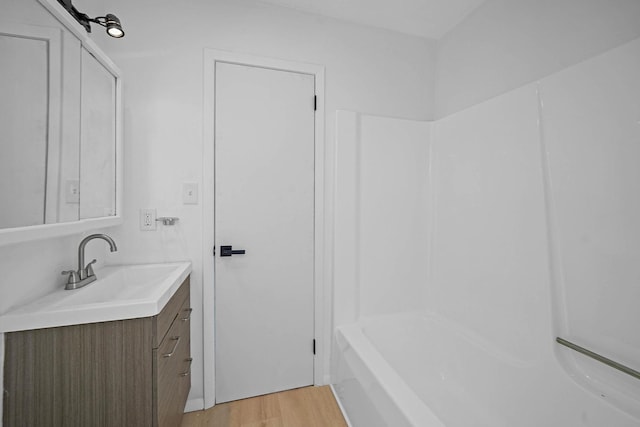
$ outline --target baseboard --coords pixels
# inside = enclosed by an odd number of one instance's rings
[[[185,413],[190,412],[199,411],[204,409],[204,399],[202,398],[197,398],[193,399],[187,400],[184,411]]]
[[[330,388],[332,392],[342,414],[348,426],[349,427],[353,427],[345,410],[334,388],[333,384],[329,384]]]

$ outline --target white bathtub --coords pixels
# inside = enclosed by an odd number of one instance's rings
[[[608,402],[606,397],[585,390],[572,380],[556,360],[552,335],[539,353],[526,360],[516,358],[471,331],[433,314],[411,313],[363,319],[360,323],[337,327],[338,369],[334,390],[353,427],[404,426],[427,427],[481,427],[600,426],[615,427],[640,426],[640,420],[619,410]]]

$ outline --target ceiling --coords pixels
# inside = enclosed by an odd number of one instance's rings
[[[482,4],[486,0],[259,0],[263,2],[291,8],[302,11],[322,15],[352,22],[401,32],[418,36],[436,39],[440,38],[459,23],[471,12]]]

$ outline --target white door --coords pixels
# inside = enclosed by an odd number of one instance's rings
[[[314,76],[306,74],[217,62],[215,71],[215,328],[216,402],[224,402],[313,384],[314,254]],[[232,250],[246,252],[225,257],[222,246],[232,246]]]

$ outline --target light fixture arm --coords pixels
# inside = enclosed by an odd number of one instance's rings
[[[116,38],[120,38],[124,36],[124,32],[121,25],[119,18],[113,14],[108,14],[99,17],[91,18],[86,14],[78,11],[72,3],[72,0],[57,0],[85,29],[89,33],[91,33],[91,27],[90,23],[95,23],[105,28],[109,36]]]
[[[94,18],[88,18],[88,21],[91,22],[95,23],[101,26],[106,28],[106,17],[98,17]]]

